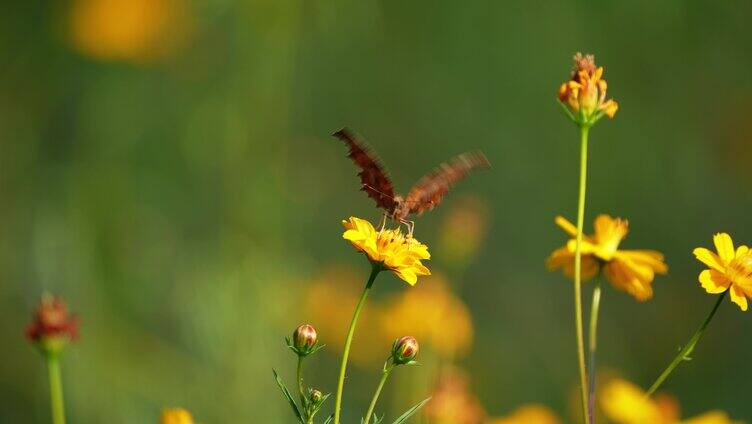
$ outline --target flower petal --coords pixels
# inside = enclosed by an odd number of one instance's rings
[[[616,258],[612,261],[604,266],[603,270],[610,283],[616,288],[626,292],[632,296],[638,301],[642,302],[651,299],[653,295],[652,283],[654,274],[651,268],[637,265],[621,258]]]
[[[743,291],[739,288],[733,285],[730,290],[730,294],[732,302],[736,303],[742,311],[746,311],[748,308],[748,303]]]
[[[698,260],[702,262],[706,265],[713,269],[715,269],[720,272],[725,272],[725,265],[721,259],[713,252],[705,248],[699,247],[695,249],[694,248],[693,253]]]
[[[732,239],[727,233],[718,233],[714,235],[714,243],[719,256],[725,264],[726,264],[735,258],[735,251]]]
[[[561,215],[555,217],[555,223],[563,230],[572,237],[577,237],[577,227]]]
[[[700,273],[698,279],[702,286],[706,291],[707,293],[714,294],[718,294],[723,292],[730,286],[731,282],[720,272],[714,269],[705,270]]]
[[[735,257],[738,258],[744,255],[749,252],[749,247],[745,245],[741,245],[739,246],[738,246],[735,253]]]

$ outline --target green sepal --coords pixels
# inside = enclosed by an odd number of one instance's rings
[[[285,385],[275,370],[273,369],[274,376],[277,384],[281,390],[283,394],[287,399],[294,413],[299,420],[301,424],[305,424],[304,418],[299,409],[295,401],[290,392]]]
[[[404,413],[393,422],[393,424],[400,424],[405,423],[408,419],[422,408],[425,404],[431,400],[430,397],[426,399],[413,406]]]
[[[324,344],[319,345],[318,342],[313,346],[307,350],[299,349],[292,344],[290,337],[285,337],[287,347],[297,355],[301,357],[305,357],[315,353],[327,345]]]

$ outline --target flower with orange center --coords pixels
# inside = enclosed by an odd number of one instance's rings
[[[730,419],[724,411],[715,410],[684,420],[680,420],[680,410],[678,402],[672,396],[662,395],[651,398],[639,387],[629,382],[618,379],[614,379],[605,385],[600,394],[600,405],[605,416],[612,422],[618,424],[734,424],[739,422]]]
[[[612,119],[618,109],[618,103],[611,99],[606,100],[607,90],[607,82],[602,78],[604,67],[596,67],[593,55],[583,55],[578,52],[574,57],[574,67],[570,80],[562,84],[559,89],[558,98],[570,118],[580,126],[591,126],[605,115]]]
[[[193,424],[194,422],[192,415],[186,410],[182,408],[170,408],[162,411],[159,423],[162,424]]]
[[[742,311],[748,310],[747,298],[752,297],[752,253],[748,247],[744,245],[735,248],[731,237],[726,233],[717,233],[713,239],[717,254],[705,248],[696,248],[693,252],[697,259],[710,268],[700,272],[699,279],[700,284],[708,293],[715,294],[723,293],[728,290],[732,301],[737,304]]]
[[[661,253],[653,250],[623,250],[618,248],[628,231],[628,221],[602,214],[594,220],[595,235],[582,237],[582,279],[587,280],[595,276],[601,268],[609,281],[615,288],[627,292],[640,302],[653,298],[652,282],[656,273],[667,274],[668,268]],[[577,228],[563,217],[557,216],[555,221],[571,238],[566,245],[554,251],[547,260],[547,266],[550,270],[563,269],[566,276],[573,277]]]
[[[377,231],[369,221],[354,217],[342,221],[345,228],[343,238],[349,241],[358,250],[366,254],[373,265],[378,266],[391,271],[400,278],[411,285],[415,285],[419,276],[431,275],[429,269],[420,261],[430,259],[428,247],[412,237],[403,235],[399,228]]]

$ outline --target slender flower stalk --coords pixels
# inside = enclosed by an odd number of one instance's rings
[[[593,291],[590,314],[589,331],[588,337],[589,351],[588,367],[590,379],[589,386],[589,394],[588,413],[594,421],[594,410],[596,387],[596,363],[597,341],[597,332],[601,293],[601,284],[600,279],[596,279]]]
[[[578,200],[577,223],[577,228],[575,252],[574,284],[576,337],[582,409],[585,421],[585,424],[591,424],[591,418],[588,406],[588,383],[585,356],[583,323],[581,291],[581,267],[584,218],[586,196],[587,180],[587,155],[589,127],[583,124],[580,128],[580,140],[581,144],[580,161],[579,194]]]
[[[306,397],[304,389],[303,376],[302,378],[303,362],[304,356],[298,356],[297,367],[297,371],[296,373],[301,404],[305,404],[305,399]]]
[[[335,397],[334,424],[340,424],[341,407],[344,383],[349,355],[350,348],[360,314],[374,282],[379,272],[383,270],[381,265],[374,262],[371,273],[359,300],[357,304],[351,321],[346,339],[340,368]]]
[[[702,324],[686,344],[672,361],[651,386],[647,392],[648,397],[655,393],[658,389],[680,363],[690,360],[690,356],[696,345],[702,337],[705,331],[728,291],[728,290],[722,292],[708,315]]]
[[[383,388],[394,366],[390,364],[390,365],[385,366],[383,372],[368,409],[363,422],[366,424],[370,424],[371,416],[372,416],[377,402]]]
[[[52,418],[52,424],[65,424],[65,417],[63,391],[60,367],[58,352],[50,352],[45,355],[47,364],[50,389],[50,394]]]

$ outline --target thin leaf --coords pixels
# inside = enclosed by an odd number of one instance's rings
[[[395,420],[393,424],[400,424],[404,423],[413,415],[424,406],[427,402],[431,400],[430,397],[415,405],[409,409],[403,414]]]
[[[331,424],[333,420],[334,414],[332,414],[325,420],[324,424]]]
[[[284,395],[288,400],[293,411],[299,420],[301,424],[305,424],[303,417],[294,399],[289,391],[275,370],[273,370],[274,376],[277,383]]]

